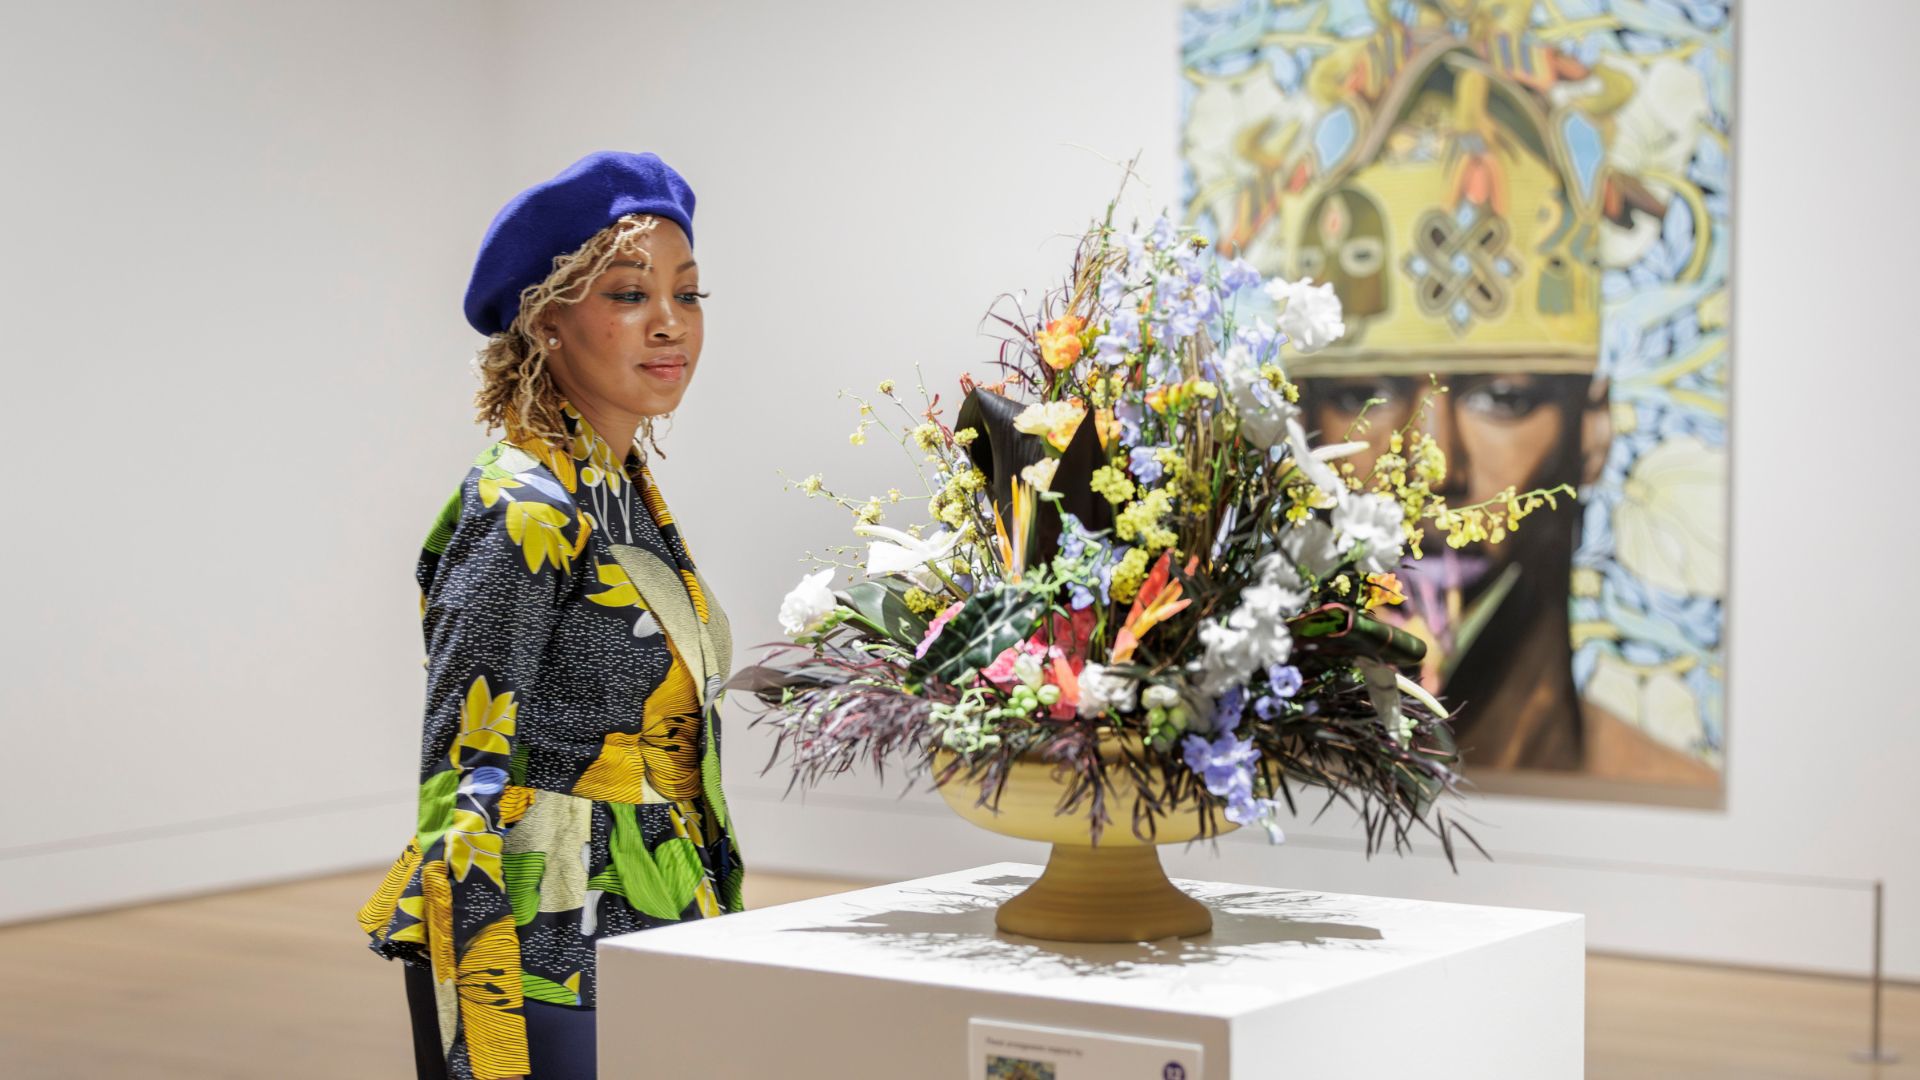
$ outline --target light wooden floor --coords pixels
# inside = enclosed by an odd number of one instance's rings
[[[10,1080],[357,1078],[411,1080],[410,1049],[400,968],[368,953],[353,914],[381,873],[376,870],[0,929],[0,1076]],[[1850,981],[1593,956],[1589,964],[1588,1076],[1594,1078],[1859,1078],[1920,1077],[1920,986],[1891,987],[1888,1000],[1888,1044],[1906,1051],[1904,1063],[1887,1069],[1857,1065],[1847,1055],[1865,1043],[1865,987]],[[758,907],[854,888],[848,883],[750,875],[746,902]]]

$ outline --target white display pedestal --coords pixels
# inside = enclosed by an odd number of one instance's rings
[[[1555,1080],[1583,1075],[1584,919],[1573,914],[1308,892],[1185,880],[1177,884],[1214,908],[1211,934],[1142,944],[1090,945],[1046,942],[997,932],[993,908],[1038,875],[1037,865],[999,864],[605,939],[598,950],[599,1073],[604,1079],[981,1080],[988,1076],[969,1021],[985,1020],[1192,1045],[1199,1066],[1173,1065],[1170,1052],[1137,1043],[1095,1048],[1058,1067],[1057,1080],[1249,1080],[1271,1077],[1341,1080],[1373,1077]],[[1034,1037],[1020,1053],[1036,1061],[1079,1052],[1072,1037]],[[1128,1065],[1088,1065],[1101,1052]]]

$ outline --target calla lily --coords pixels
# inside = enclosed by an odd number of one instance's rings
[[[1347,489],[1331,469],[1309,449],[1306,431],[1297,418],[1290,418],[1287,422],[1288,433],[1287,442],[1295,465],[1315,487],[1328,496],[1336,496]]]
[[[865,568],[870,576],[900,574],[908,577],[921,587],[931,589],[939,584],[938,578],[926,568],[928,564],[948,557],[959,541],[959,534],[948,530],[942,530],[927,538],[916,537],[903,531],[875,524],[859,524],[854,527],[856,534],[878,539],[869,546]]]
[[[1450,715],[1448,711],[1434,696],[1418,683],[1401,674],[1396,674],[1397,687],[1402,694],[1419,702],[1432,712],[1436,718],[1446,720]]]
[[[1369,448],[1371,444],[1365,441],[1350,441],[1318,447],[1312,450],[1312,456],[1321,461],[1330,461],[1340,459]]]

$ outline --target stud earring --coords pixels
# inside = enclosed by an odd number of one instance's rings
[[[547,340],[548,347],[558,347],[559,343],[559,338],[550,336]]]

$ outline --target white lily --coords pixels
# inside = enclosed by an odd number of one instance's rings
[[[874,524],[856,524],[853,529],[857,534],[878,539],[869,545],[865,568],[869,575],[899,574],[907,577],[923,588],[932,589],[940,584],[939,578],[927,569],[927,564],[948,557],[961,538],[957,532],[942,530],[929,537],[921,538],[897,529]]]

